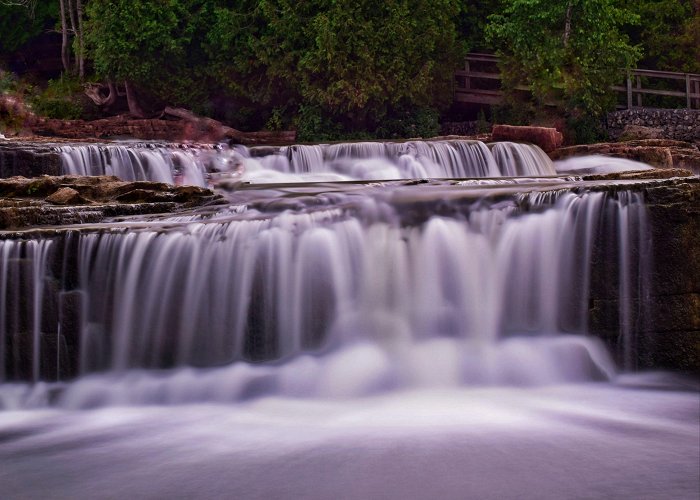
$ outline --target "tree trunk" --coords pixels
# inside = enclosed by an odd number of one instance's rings
[[[566,16],[565,21],[565,28],[563,36],[563,43],[564,47],[568,47],[569,37],[570,39],[571,27],[572,9],[573,5],[571,0],[567,4]]]
[[[73,0],[67,0],[68,4],[68,9],[70,24],[70,28],[75,38],[77,34],[77,27],[76,29],[77,24],[75,10],[73,6]],[[79,57],[78,51],[76,51],[75,64],[74,72],[77,72],[78,69]]]
[[[65,4],[65,0],[59,0],[60,10],[61,31],[62,35],[61,57],[64,70],[67,74],[70,68],[70,56],[68,44],[68,28],[66,23]]]
[[[140,106],[135,92],[133,88],[127,80],[124,83],[126,91],[127,102],[130,114],[137,118],[146,118],[146,114]]]
[[[83,7],[82,0],[76,0],[77,9],[78,25],[78,30],[77,34],[78,42],[78,51],[79,71],[79,75],[81,82],[84,78],[85,72],[85,54],[84,49],[83,26]]]
[[[101,84],[86,84],[85,93],[97,106],[104,108],[108,108],[116,102],[118,96],[118,92],[115,85],[111,81],[107,83],[108,93],[106,97],[102,95],[105,85]]]

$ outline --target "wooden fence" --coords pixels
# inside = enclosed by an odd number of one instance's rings
[[[700,109],[700,75],[694,74],[634,69],[621,76],[622,85],[612,87],[621,97],[618,109],[645,107],[645,96],[656,96],[656,103],[659,98],[674,99],[676,106],[665,105],[662,107],[684,107],[690,109]],[[498,67],[498,58],[493,54],[469,53],[465,59],[464,68],[455,72],[456,84],[454,99],[457,102],[483,104],[499,104],[503,98],[501,87],[501,77]],[[647,99],[647,107],[661,107],[652,102]],[[518,90],[528,91],[528,87],[520,86]]]

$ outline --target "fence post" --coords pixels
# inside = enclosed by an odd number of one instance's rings
[[[630,72],[627,72],[627,79],[626,83],[627,87],[627,109],[631,109],[633,107],[632,96],[632,83],[631,76]]]
[[[690,74],[686,74],[685,76],[686,80],[686,94],[687,108],[691,110],[691,87],[690,82],[691,82],[690,78]]]
[[[642,107],[643,107],[642,97],[642,93],[640,91],[637,96],[637,106],[641,108]],[[638,74],[636,77],[637,90],[641,90],[642,88],[642,83],[641,78]]]

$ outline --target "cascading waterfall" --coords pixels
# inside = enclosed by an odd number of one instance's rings
[[[618,373],[603,343],[585,334],[591,329],[617,347],[616,358],[632,369],[637,349],[647,304],[650,246],[644,186],[620,181],[584,181],[578,175],[640,168],[641,164],[603,157],[560,161],[554,177],[551,163],[525,147],[456,141],[280,147],[276,148],[128,146],[66,149],[86,173],[118,173],[120,166],[147,178],[152,167],[182,183],[184,163],[228,198],[229,206],[211,206],[178,213],[114,219],[99,223],[0,234],[0,497],[5,498],[306,498],[462,499],[657,498],[697,499],[700,492],[697,383],[668,373]],[[455,180],[376,181],[396,177],[472,177]],[[355,178],[373,182],[330,182]]]
[[[150,144],[136,145],[116,145],[107,145],[57,146],[62,162],[62,171],[64,175],[114,175],[125,181],[146,180],[150,181],[205,186],[206,165],[203,156],[208,157],[207,150],[158,147]]]
[[[628,255],[645,238],[644,207],[639,195],[624,192],[615,196],[599,192],[576,194],[562,190],[519,195],[497,203],[475,201],[453,217],[433,216],[412,223],[386,201],[364,194],[352,202],[342,196],[335,207],[266,213],[255,208],[228,210],[202,217],[163,219],[154,227],[77,232],[65,238],[61,252],[56,241],[0,241],[2,274],[11,276],[24,261],[32,262],[32,277],[24,293],[31,297],[33,325],[32,379],[39,380],[39,325],[43,308],[61,308],[60,299],[40,298],[44,288],[59,289],[58,296],[69,296],[79,312],[77,338],[79,380],[65,394],[64,404],[80,407],[126,400],[123,390],[133,395],[131,402],[148,402],[148,397],[122,386],[116,399],[110,399],[115,382],[96,383],[87,374],[104,371],[133,377],[136,369],[231,366],[238,384],[233,390],[229,375],[218,377],[205,373],[182,386],[176,375],[160,402],[206,399],[212,391],[225,400],[236,400],[257,383],[259,393],[359,395],[376,390],[436,384],[533,384],[611,376],[613,369],[602,349],[589,339],[573,335],[586,332],[591,257],[605,219],[618,237],[617,247],[623,324],[631,320],[630,302],[643,251]],[[8,280],[0,282],[0,305],[11,319],[21,314]],[[142,374],[147,395],[166,382]],[[21,335],[22,327],[7,322],[2,333],[6,338]],[[350,366],[362,367],[363,375],[348,388]],[[55,270],[73,266],[71,284]],[[250,361],[279,360],[277,364],[250,365]],[[0,357],[0,376],[10,372]],[[435,355],[444,360],[439,370],[433,365]]]
[[[75,175],[115,175],[125,180],[147,180],[204,186],[208,180],[215,181],[221,176],[239,179],[246,182],[292,182],[320,180],[366,180],[432,178],[457,178],[515,176],[544,176],[557,175],[552,162],[537,146],[512,143],[499,143],[489,146],[480,141],[450,140],[446,141],[412,141],[400,143],[373,142],[323,145],[298,145],[282,147],[276,150],[253,155],[251,150],[243,146],[228,147],[223,145],[212,147],[193,146],[186,148],[151,144],[66,146],[57,147],[62,157],[63,173]]]

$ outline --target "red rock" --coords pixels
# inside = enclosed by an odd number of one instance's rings
[[[492,132],[492,139],[495,141],[529,142],[538,146],[546,152],[550,152],[560,147],[563,142],[563,137],[561,133],[553,128],[529,126],[494,125]]]

